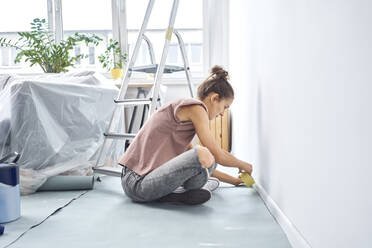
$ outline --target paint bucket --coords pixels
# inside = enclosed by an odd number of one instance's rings
[[[19,158],[19,153],[13,153],[0,160],[0,210],[0,223],[4,223],[14,221],[20,217],[20,196],[19,173],[19,168],[16,163]],[[7,162],[13,157],[16,157],[11,162]]]

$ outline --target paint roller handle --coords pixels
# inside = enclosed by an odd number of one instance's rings
[[[0,159],[0,163],[15,163],[19,160],[20,156],[20,154],[16,152],[12,152],[14,153],[11,153]],[[7,161],[11,158],[14,157],[14,160],[13,158],[12,162]]]

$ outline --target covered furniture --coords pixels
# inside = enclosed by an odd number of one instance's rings
[[[34,192],[48,177],[70,172],[74,174],[83,175],[89,174],[97,156],[99,149],[103,142],[103,134],[114,109],[114,100],[118,92],[116,87],[93,75],[46,75],[40,76],[9,76],[0,83],[0,155],[15,151],[21,154],[18,164],[21,169],[21,192],[26,193]],[[123,145],[113,142],[111,152],[114,161],[122,152]]]

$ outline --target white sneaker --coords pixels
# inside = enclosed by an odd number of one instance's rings
[[[207,183],[201,188],[206,189],[210,190],[208,191],[213,191],[217,189],[219,186],[220,181],[217,178],[213,177],[209,177]],[[187,190],[182,186],[181,186],[172,192],[175,193],[183,193]]]
[[[212,191],[216,190],[219,186],[220,182],[219,179],[218,179],[214,177],[209,177],[208,181],[207,182],[202,188],[207,189],[210,191]]]
[[[183,186],[179,186],[178,188],[173,191],[173,193],[182,193],[186,192],[186,188],[185,190]]]

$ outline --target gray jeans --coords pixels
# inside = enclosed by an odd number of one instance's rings
[[[121,178],[122,187],[126,195],[133,200],[137,202],[150,202],[172,193],[175,189],[182,185],[186,189],[197,189],[202,188],[207,181],[210,175],[215,169],[217,164],[215,162],[212,167],[207,169],[201,165],[198,156],[197,149],[194,148],[181,154],[165,163],[159,167],[145,175],[141,176],[124,166]]]

